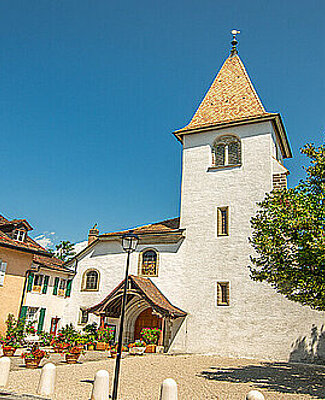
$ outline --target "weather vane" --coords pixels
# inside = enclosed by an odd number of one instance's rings
[[[231,43],[232,45],[231,56],[233,56],[239,53],[238,52],[236,45],[237,47],[238,42],[236,38],[236,35],[240,33],[240,31],[235,29],[231,31],[232,36],[233,34],[233,39]]]

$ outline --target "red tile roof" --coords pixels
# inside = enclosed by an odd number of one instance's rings
[[[4,227],[10,225],[15,225],[20,223],[23,221],[27,223],[30,226],[26,220],[12,220],[10,221],[1,215],[0,216],[0,246],[2,245],[8,247],[14,248],[18,250],[27,250],[33,252],[49,254],[47,250],[41,246],[35,241],[26,234],[25,241],[23,242],[17,241],[13,239],[5,229]]]
[[[132,233],[140,235],[142,234],[159,233],[172,233],[179,230],[180,224],[180,218],[178,217],[176,218],[170,219],[151,224],[144,225],[139,227],[137,227],[130,229],[121,231],[106,233],[99,235],[102,237],[120,235],[133,232]]]
[[[221,69],[209,89],[200,105],[189,124],[178,132],[204,127],[210,125],[214,125],[222,122],[226,122],[259,116],[268,115],[263,106],[257,94],[242,62],[238,55],[234,55],[227,58]]]
[[[44,248],[26,234],[25,241],[23,242],[17,241],[10,237],[8,232],[1,230],[6,226],[10,225],[14,225],[23,223],[30,227],[29,223],[24,219],[15,219],[10,221],[1,215],[0,214],[0,246],[9,247],[19,251],[27,251],[34,254],[33,259],[33,263],[50,269],[68,272],[72,271],[63,266],[64,262],[55,257]]]
[[[74,272],[64,266],[64,262],[61,260],[51,255],[47,256],[34,255],[33,259],[33,263],[44,267],[50,269],[64,272],[68,272],[72,273]]]
[[[151,279],[132,275],[130,275],[129,280],[132,289],[136,290],[147,302],[154,310],[164,316],[168,316],[172,318],[183,317],[187,315],[183,310],[173,305],[169,301],[152,281]],[[117,304],[116,300],[117,300],[116,294],[123,289],[124,279],[105,299],[95,306],[88,308],[88,312],[94,313],[97,315],[104,313],[111,308],[114,308],[114,314],[116,311],[115,309]],[[118,297],[121,303],[121,296]]]

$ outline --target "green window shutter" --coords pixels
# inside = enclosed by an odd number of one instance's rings
[[[24,319],[25,321],[26,317],[28,308],[27,306],[22,306],[21,309],[19,319]]]
[[[44,322],[45,318],[45,314],[46,310],[45,308],[41,308],[40,311],[39,319],[38,324],[37,333],[40,334],[43,330]]]
[[[34,275],[34,273],[30,272],[28,276],[27,291],[27,292],[31,292],[33,287]]]
[[[57,277],[56,276],[54,283],[53,291],[53,295],[57,295],[59,282],[59,278]]]
[[[67,281],[67,286],[65,295],[67,296],[65,297],[70,297],[71,293],[72,281],[71,279]]]
[[[42,291],[43,294],[46,294],[47,292],[48,285],[49,281],[49,276],[45,276],[44,279],[44,281]]]

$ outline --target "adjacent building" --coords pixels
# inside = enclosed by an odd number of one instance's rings
[[[39,331],[52,329],[53,331],[57,328],[69,295],[73,273],[64,266],[62,261],[52,256],[49,252],[30,237],[29,232],[33,229],[26,219],[17,219],[9,220],[0,214],[0,334],[4,333],[6,328],[5,323],[9,312],[17,318],[21,316],[34,323],[35,328]]]

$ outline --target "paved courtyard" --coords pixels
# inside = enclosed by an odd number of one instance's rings
[[[212,399],[225,400],[235,400],[244,399],[247,392],[253,389],[260,390],[264,395],[266,400],[282,400],[325,399],[325,367],[321,366],[281,363],[261,362],[255,360],[222,358],[215,356],[193,355],[152,355],[148,354],[142,357],[129,356],[122,361],[121,380],[121,400],[158,400],[160,387],[163,380],[168,377],[175,379],[178,384],[179,400],[208,400]],[[57,392],[51,399],[60,400],[89,400],[91,392],[94,375],[99,369],[108,369],[111,379],[113,376],[114,360],[107,358],[107,353],[89,352],[82,360],[82,364],[72,365],[65,365],[60,355],[52,354],[49,361],[54,361],[57,365]],[[21,359],[13,357],[13,370],[10,376],[8,391],[14,391],[14,393],[35,395],[40,374],[40,370],[27,370],[22,367]],[[14,399],[14,397],[0,396],[0,399]]]

